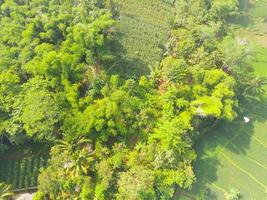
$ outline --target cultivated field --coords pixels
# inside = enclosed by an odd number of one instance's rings
[[[48,158],[47,151],[48,153],[47,147],[38,145],[35,147],[30,146],[27,150],[22,151],[19,149],[12,149],[4,156],[6,157],[1,157],[0,168],[0,180],[13,185],[13,189],[23,189],[37,186],[37,179],[41,168],[46,166]]]
[[[40,168],[44,166],[45,165],[47,161],[47,157],[28,157],[28,158],[12,160],[13,159],[8,159],[2,160],[4,161],[0,163],[0,179],[8,183],[12,184],[13,188],[16,189],[20,189],[24,188],[35,187],[37,184],[37,176],[38,178]]]
[[[164,52],[165,47],[168,39],[171,27],[170,26],[170,19],[173,13],[171,4],[165,2],[161,0],[121,0],[121,7],[118,27],[119,33],[117,37],[117,42],[119,45],[118,49],[122,54],[123,60],[120,64],[123,70],[125,70],[130,74],[141,74],[147,71],[147,65],[153,65],[160,60]]]
[[[263,109],[267,110],[267,105],[263,106],[258,105],[258,113],[249,113],[254,122],[251,124],[244,124],[242,119],[237,120],[235,124],[223,123],[204,137],[198,146],[197,151],[199,155],[195,168],[197,175],[198,181],[193,190],[195,196],[206,187],[210,190],[209,198],[214,200],[217,199],[224,199],[224,193],[228,191],[232,188],[237,188],[240,192],[243,199],[265,200],[267,196],[266,192],[267,186],[267,137],[266,133],[267,125],[267,113],[263,112]]]

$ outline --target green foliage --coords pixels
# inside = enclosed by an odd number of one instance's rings
[[[16,95],[19,89],[19,78],[17,74],[13,70],[9,70],[2,73],[0,73],[0,113],[1,111],[0,120],[0,135],[2,135],[5,130],[6,129],[7,129],[10,123],[10,117],[12,109],[12,103],[13,105],[16,99]]]
[[[169,56],[170,57],[166,57],[161,63],[162,67],[162,72],[163,78],[171,81],[178,82],[183,82],[185,78],[187,75],[187,69],[185,65],[183,60],[177,59],[174,58]]]
[[[33,200],[46,200],[46,194],[42,192],[38,191],[39,192],[36,192],[33,198]]]
[[[210,16],[213,18],[225,19],[234,15],[237,15],[239,8],[239,1],[237,0],[227,0],[225,1],[215,0],[212,5],[212,6],[210,10]]]
[[[49,195],[52,199],[73,198],[78,198],[76,197],[81,196],[85,199],[92,195],[92,182],[90,177],[86,176],[89,169],[93,160],[92,157],[94,154],[91,149],[89,141],[83,138],[78,138],[77,140],[69,142],[62,141],[57,145],[52,148],[51,153],[51,157],[49,161],[48,166],[44,171],[42,171],[38,179],[40,186],[39,190],[45,194]]]
[[[156,195],[153,186],[154,188],[154,177],[151,171],[144,169],[141,167],[135,167],[133,168],[132,168],[128,171],[121,174],[118,183],[118,188],[119,186],[118,193],[116,199],[122,199],[120,200],[127,199],[131,199],[135,200],[142,199],[156,199]]]
[[[232,188],[229,192],[225,193],[225,199],[228,200],[238,200],[240,196],[240,193],[236,188]]]
[[[15,1],[5,2],[1,2],[1,18],[0,23],[3,27],[0,32],[1,37],[0,46],[0,54],[4,59],[1,60],[1,69],[0,107],[1,111],[0,124],[0,130],[11,135],[16,135],[24,132],[29,136],[39,140],[43,139],[52,140],[60,136],[60,131],[58,125],[62,123],[62,119],[66,109],[70,104],[77,107],[78,99],[86,93],[87,89],[91,87],[90,82],[84,71],[88,72],[91,70],[98,77],[103,60],[112,59],[112,55],[104,48],[106,44],[111,38],[109,30],[115,23],[110,14],[103,6],[100,1],[48,1],[33,1],[19,2]]]
[[[65,127],[66,140],[53,148],[49,167],[42,172],[39,180],[40,190],[56,196],[63,195],[58,192],[64,190],[66,195],[73,194],[74,186],[82,175],[96,174],[95,189],[89,194],[98,199],[115,198],[122,199],[126,198],[141,199],[155,198],[160,195],[170,198],[174,192],[174,186],[177,185],[182,188],[189,188],[195,179],[191,164],[196,155],[192,149],[194,132],[193,124],[198,114],[193,111],[202,104],[201,97],[217,98],[222,105],[218,107],[211,105],[207,109],[219,109],[219,113],[223,113],[223,105],[229,98],[233,98],[232,84],[230,76],[219,70],[215,70],[211,79],[208,70],[187,71],[186,76],[194,77],[186,82],[165,82],[168,86],[162,94],[155,93],[157,86],[143,77],[138,81],[130,80],[122,81],[116,76],[112,76],[101,91],[102,97],[94,100],[85,107],[83,111],[65,120],[73,120],[66,124],[72,124],[72,128]],[[76,137],[80,135],[89,138],[96,144],[90,147],[96,152],[90,156],[87,151],[74,147],[81,144]],[[205,94],[194,94],[193,88],[197,83],[205,88]],[[222,114],[218,115],[216,113],[207,111],[207,117],[228,118]],[[220,84],[224,86],[225,92],[219,95],[215,91],[220,89]],[[66,174],[72,177],[70,187],[63,186],[70,180],[66,178]],[[135,188],[129,184],[140,181],[140,188]],[[68,170],[62,170],[62,166],[67,165]],[[228,104],[232,113],[232,104]],[[126,177],[131,176],[134,180]],[[154,118],[153,122],[149,121]]]
[[[48,140],[52,140],[56,137],[56,133],[55,126],[61,120],[62,116],[62,111],[60,108],[60,95],[56,93],[49,91],[49,86],[50,82],[46,80],[42,80],[39,76],[35,78],[30,80],[25,84],[23,86],[20,96],[17,96],[18,99],[16,101],[14,111],[15,115],[14,118],[17,123],[21,122],[23,124],[23,128],[29,136],[35,136],[35,138],[40,140],[44,138]]]
[[[5,199],[12,196],[13,194],[11,187],[11,185],[8,185],[4,183],[0,183],[0,199]]]
[[[186,67],[202,68],[209,69],[220,69],[234,78],[236,82],[235,91],[239,99],[243,96],[249,97],[258,96],[263,93],[262,88],[263,79],[255,77],[253,68],[251,67],[253,60],[253,49],[247,40],[236,37],[232,31],[231,31],[227,22],[230,16],[237,15],[239,11],[239,2],[235,0],[219,1],[209,1],[198,0],[196,1],[177,1],[177,12],[174,21],[174,29],[169,44],[169,49],[168,53],[175,59],[183,61]],[[251,88],[247,85],[251,85]]]
[[[172,1],[176,14],[173,20],[173,28],[166,55],[151,73],[149,77],[144,76],[130,79],[123,74],[110,74],[115,64],[109,67],[109,63],[122,63],[114,59],[115,45],[111,51],[110,44],[114,45],[113,34],[118,8],[124,3],[129,6],[123,7],[119,19],[127,15],[126,21],[119,25],[119,30],[132,29],[132,35],[126,37],[120,34],[116,37],[127,51],[124,64],[128,66],[129,61],[134,61],[134,65],[139,65],[136,55],[145,58],[144,64],[153,63],[162,55],[162,47],[158,47],[167,37],[166,30],[169,26],[165,24],[163,30],[159,27],[170,12],[170,4],[155,1],[152,5],[150,0],[140,2],[132,1],[123,2],[119,1],[77,0],[60,1],[56,0],[40,0],[17,1],[1,2],[0,23],[3,27],[0,31],[0,56],[4,58],[0,62],[0,131],[13,141],[19,136],[26,136],[31,140],[49,141],[53,145],[47,167],[43,168],[38,179],[39,184],[36,199],[43,199],[45,195],[52,199],[131,199],[135,200],[162,199],[175,199],[178,190],[189,189],[196,180],[192,165],[197,156],[193,147],[200,132],[216,121],[223,120],[232,121],[236,116],[237,99],[244,93],[251,95],[254,87],[250,88],[242,82],[249,79],[255,80],[255,87],[261,84],[261,80],[253,79],[253,74],[249,66],[251,55],[243,41],[236,39],[228,29],[226,22],[227,18],[237,13],[238,4],[235,0],[219,1],[204,0]],[[131,14],[122,12],[136,8],[141,10],[140,15],[144,21],[139,22]],[[152,20],[143,18],[151,6],[157,9]],[[32,168],[26,161],[21,161],[21,168],[26,171]],[[146,52],[137,52],[144,46],[150,49],[151,60]],[[146,29],[148,33],[139,33],[145,23],[149,24]],[[27,185],[30,180],[26,179],[20,186]],[[138,43],[137,38],[143,38]],[[165,16],[160,16],[161,11]]]

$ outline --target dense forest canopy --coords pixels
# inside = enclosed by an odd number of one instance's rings
[[[180,0],[174,3],[175,11],[172,23],[172,31],[165,56],[159,64],[151,68],[151,72],[134,79],[126,79],[123,73],[113,74],[109,73],[110,63],[114,62],[117,58],[110,46],[116,33],[116,22],[117,10],[122,2],[107,0],[10,0],[1,2],[0,19],[0,134],[11,143],[17,145],[31,141],[48,143],[52,146],[48,166],[40,173],[38,190],[35,199],[127,199],[175,199],[177,190],[190,188],[196,180],[192,163],[197,156],[193,147],[194,143],[213,124],[221,120],[233,121],[236,117],[238,109],[242,108],[241,100],[245,98],[253,98],[260,95],[262,90],[258,88],[263,80],[255,76],[250,65],[253,57],[249,44],[236,37],[227,24],[228,18],[239,14],[239,2],[235,0]],[[7,143],[2,143],[0,149],[5,149]]]

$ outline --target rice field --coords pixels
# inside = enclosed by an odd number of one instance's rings
[[[256,200],[267,200],[267,136],[266,132],[267,126],[267,113],[262,111],[258,111],[254,113],[250,113],[250,117],[254,122],[250,124],[245,124],[241,117],[232,124],[223,123],[218,126],[203,138],[197,146],[198,158],[195,164],[195,169],[198,181],[194,186],[192,192],[197,197],[201,192],[206,191],[209,193],[207,199],[217,200],[224,199],[224,193],[228,192],[230,189],[234,188],[239,189],[242,199],[247,200],[255,199]],[[267,110],[267,103],[264,105],[257,105],[259,110]]]

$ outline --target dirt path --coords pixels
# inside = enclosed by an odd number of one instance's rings
[[[32,200],[34,196],[35,193],[23,193],[15,195],[12,199],[15,200]]]

